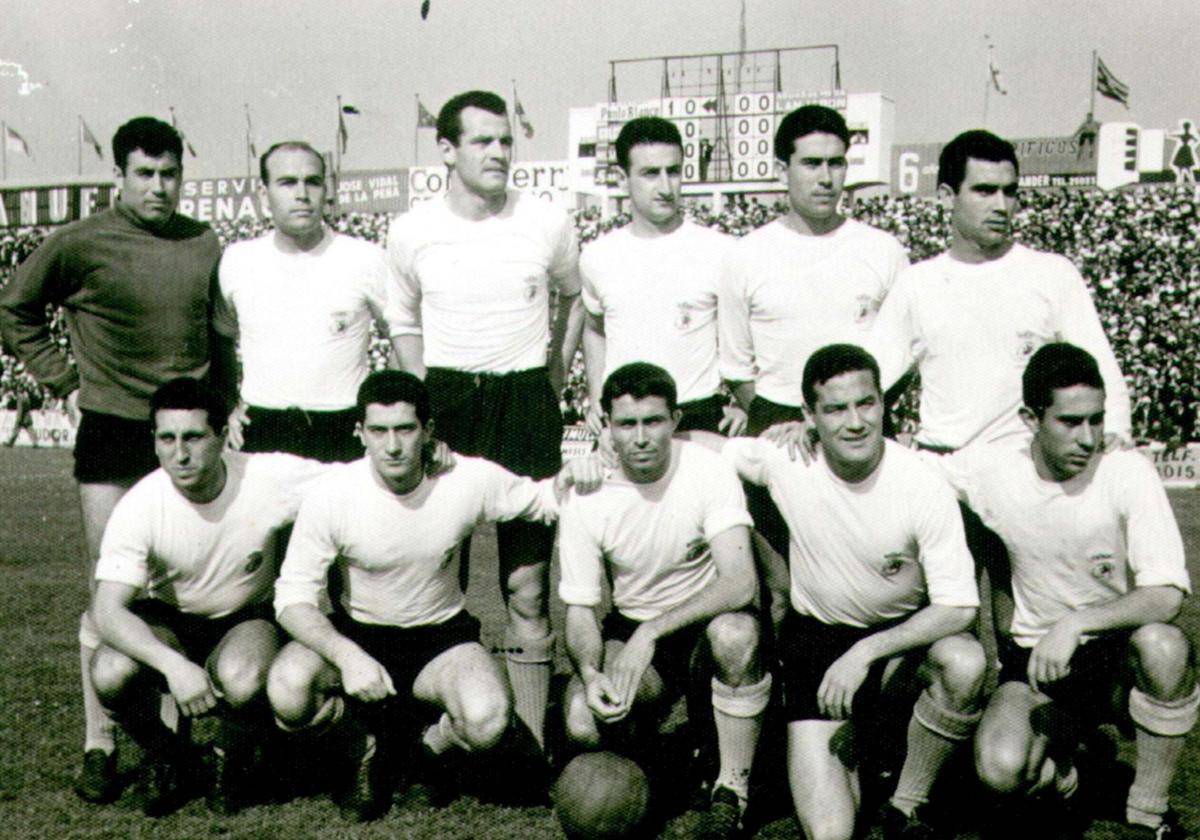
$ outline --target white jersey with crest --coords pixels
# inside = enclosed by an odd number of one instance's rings
[[[650,362],[666,369],[676,382],[679,403],[712,397],[719,389],[717,308],[721,263],[733,239],[721,233],[686,220],[670,234],[648,237],[637,236],[630,225],[603,236],[584,247],[580,260],[583,301],[589,313],[604,320],[605,346],[605,379],[617,368],[634,361]]]
[[[561,571],[560,596],[567,605],[595,607],[601,603],[604,577],[611,579],[613,604],[623,616],[639,621],[650,620],[693,598],[717,578],[709,544],[713,537],[731,528],[751,526],[742,488],[733,470],[715,453],[693,442],[673,441],[670,467],[665,475],[654,483],[633,483],[618,469],[612,472],[598,491],[584,496],[571,492],[563,506],[559,526]]]
[[[977,447],[949,456],[959,491],[984,522],[1004,540],[1011,564],[1014,607],[1011,631],[1017,644],[1031,648],[1061,618],[1070,612],[1110,601],[1136,588],[1169,585],[1190,593],[1190,583],[1181,534],[1157,472],[1146,457],[1134,451],[1115,451],[1097,456],[1082,473],[1062,483],[1039,477],[1028,445],[1017,449],[1010,447]]]
[[[332,467],[331,472],[313,487],[300,510],[275,590],[276,615],[291,604],[304,603],[322,607],[328,570],[336,562],[342,582],[341,606],[352,620],[368,624],[408,627],[443,623],[465,607],[465,599],[458,580],[457,558],[460,545],[480,522],[522,518],[549,523],[558,514],[552,478],[539,482],[515,475],[486,459],[460,456],[451,471],[424,480],[411,492],[400,496],[381,485],[368,458]]]
[[[775,403],[799,407],[803,402],[801,387],[804,366],[812,352],[830,343],[865,344],[874,318],[899,273],[909,264],[905,250],[894,236],[849,218],[835,230],[825,235],[802,235],[778,219],[748,234],[731,247],[722,271],[722,292],[719,305],[721,375],[728,381],[754,381],[756,394]]]
[[[792,606],[796,611],[826,623],[865,627],[906,616],[931,603],[954,607],[979,607],[972,559],[966,545],[961,516],[952,488],[913,452],[888,440],[879,466],[863,482],[849,483],[834,475],[823,456],[806,465],[769,441],[737,437],[724,443],[722,453],[744,480],[766,486],[790,530],[789,558]]]
[[[222,617],[249,605],[269,601],[278,568],[275,540],[280,529],[294,521],[305,490],[331,467],[325,464],[283,453],[244,453],[227,451],[222,454],[227,472],[226,484],[215,500],[202,504],[189,501],[174,487],[167,473],[160,468],[139,481],[119,500],[105,529],[95,579],[127,584],[186,613],[212,618]]]

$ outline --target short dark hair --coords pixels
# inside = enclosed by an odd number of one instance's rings
[[[166,153],[172,153],[178,162],[182,165],[183,142],[177,130],[169,124],[150,116],[141,116],[130,120],[118,128],[112,139],[112,148],[114,163],[121,172],[125,172],[129,154],[135,150],[140,150],[149,157],[159,157]]]
[[[880,370],[876,359],[867,351],[858,345],[846,344],[830,344],[819,349],[810,356],[805,365],[802,376],[802,395],[807,406],[811,409],[816,407],[816,386],[824,383],[835,377],[846,373],[865,370],[870,372],[876,388],[881,390]]]
[[[645,116],[632,119],[623,125],[615,142],[615,148],[618,165],[628,174],[630,153],[635,146],[645,144],[663,144],[676,146],[682,151],[683,144],[680,132],[675,124],[661,117],[653,116]]]
[[[1055,390],[1081,385],[1089,386],[1104,391],[1105,385],[1096,360],[1089,352],[1077,346],[1064,342],[1055,342],[1042,345],[1030,358],[1022,375],[1022,396],[1024,405],[1040,419],[1052,403]]]
[[[391,405],[403,402],[412,405],[419,421],[423,426],[428,424],[431,415],[428,391],[423,381],[409,372],[388,369],[369,373],[358,389],[356,404],[356,413],[358,422],[364,422],[368,404]]]
[[[849,131],[844,118],[838,111],[822,105],[810,104],[796,109],[789,113],[780,121],[774,137],[774,152],[776,159],[785,164],[790,161],[794,150],[795,141],[811,133],[826,133],[838,137],[848,149],[849,145]]]
[[[326,173],[324,156],[306,141],[298,140],[288,140],[272,144],[260,157],[259,162],[260,176],[264,185],[269,182],[269,174],[268,161],[272,154],[280,150],[292,150],[308,152],[320,162],[322,178],[324,178]]]
[[[469,107],[475,107],[499,116],[507,116],[507,107],[504,99],[491,91],[472,90],[454,96],[443,105],[437,117],[436,140],[446,139],[453,145],[458,145],[462,131],[461,112]]]
[[[157,429],[157,412],[164,410],[204,410],[210,427],[216,434],[222,434],[226,430],[229,408],[225,399],[216,389],[204,382],[190,377],[180,377],[168,381],[156,389],[150,400],[150,421],[153,428]]]
[[[677,408],[677,393],[675,381],[666,370],[656,365],[646,362],[632,362],[618,368],[609,375],[603,386],[601,398],[601,407],[605,414],[611,414],[612,404],[615,400],[623,396],[630,396],[637,400],[655,396],[661,397],[666,401],[668,410],[672,412]]]
[[[961,133],[951,140],[941,151],[939,156],[937,186],[946,185],[956,194],[965,179],[968,159],[974,159],[990,162],[1011,162],[1019,176],[1019,165],[1014,146],[1009,142],[986,130],[976,129]]]

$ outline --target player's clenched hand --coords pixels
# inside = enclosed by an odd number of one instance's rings
[[[338,663],[342,687],[346,694],[360,700],[368,702],[378,701],[396,693],[389,673],[378,661],[360,649],[348,651]]]
[[[428,473],[431,478],[451,471],[456,463],[455,455],[448,445],[443,441],[434,439],[431,444]]]
[[[718,431],[729,437],[736,437],[744,434],[748,424],[748,415],[742,408],[736,405],[725,405],[723,409],[723,417],[718,426]]]
[[[234,450],[241,450],[244,444],[244,428],[251,424],[245,402],[239,402],[228,417],[227,448]]]
[[[1055,623],[1034,647],[1028,662],[1027,675],[1030,686],[1036,691],[1040,690],[1039,686],[1054,682],[1063,678],[1070,672],[1070,661],[1080,643],[1082,635],[1068,616]]]
[[[189,661],[184,661],[165,674],[169,690],[181,713],[190,717],[201,715],[209,711],[216,705],[217,699],[205,669],[198,665]]]
[[[835,661],[826,671],[817,692],[818,707],[823,714],[835,720],[846,719],[850,717],[854,696],[865,680],[872,661],[862,656],[852,647]]]
[[[760,437],[774,443],[778,446],[786,449],[791,460],[801,459],[804,464],[810,464],[814,461],[817,445],[817,441],[814,427],[808,419],[799,421],[791,421],[774,424],[763,431]]]
[[[618,721],[627,714],[628,708],[622,704],[622,700],[611,680],[606,674],[600,672],[585,682],[585,696],[588,707],[599,720],[610,723]]]
[[[574,487],[577,493],[585,495],[594,492],[599,489],[602,484],[607,468],[602,458],[596,452],[586,455],[570,459],[563,466],[556,479],[555,486],[556,494],[561,497],[569,487]]]
[[[611,666],[605,670],[610,674],[614,686],[626,712],[632,707],[643,677],[654,657],[656,645],[654,637],[641,626],[634,633],[612,661]]]

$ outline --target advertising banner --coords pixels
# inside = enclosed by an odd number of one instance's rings
[[[564,161],[525,161],[511,164],[509,175],[509,188],[549,201],[567,210],[574,208],[574,197],[568,177],[568,163]],[[407,170],[407,187],[406,206],[409,210],[418,203],[446,192],[448,171],[445,165],[436,165],[412,167]]]
[[[261,178],[243,176],[185,180],[180,203],[180,211],[198,220],[208,222],[257,222],[269,219],[269,212],[260,190]],[[407,208],[408,170],[403,168],[343,171],[338,180],[336,206],[330,194],[327,214],[397,212]]]
[[[112,199],[114,191],[114,183],[89,181],[78,183],[0,188],[0,228],[13,228],[29,226],[42,226],[63,224],[80,219],[108,206]]]
[[[1011,140],[1016,149],[1020,172],[1021,187],[1083,187],[1096,185],[1097,157],[1096,142],[1081,142],[1075,137],[1036,137]],[[933,195],[936,191],[937,162],[944,143],[896,144],[892,149],[892,192],[907,195]]]

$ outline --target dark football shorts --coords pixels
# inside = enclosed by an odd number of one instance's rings
[[[159,464],[154,448],[153,427],[149,420],[135,420],[105,413],[83,410],[76,434],[74,453],[74,476],[78,482],[84,484],[133,483],[158,468]]]
[[[207,663],[213,652],[228,632],[241,623],[252,620],[264,620],[277,627],[274,620],[273,609],[270,601],[247,606],[226,616],[215,618],[186,613],[174,606],[152,597],[133,601],[131,610],[148,624],[169,630],[178,643],[180,649],[188,660],[198,664]]]
[[[669,700],[689,691],[697,683],[702,683],[701,689],[706,693],[709,689],[708,678],[711,674],[706,633],[708,620],[701,620],[688,625],[657,641],[651,665],[662,679],[668,696],[665,700]],[[602,627],[602,638],[626,643],[642,623],[623,615],[614,608],[605,617]]]
[[[331,618],[338,632],[350,639],[386,668],[398,693],[403,697],[411,695],[412,685],[424,667],[443,652],[464,643],[480,642],[480,623],[464,609],[443,623],[407,628],[385,625],[375,625],[355,621],[339,611]]]
[[[519,475],[540,479],[555,475],[561,467],[562,416],[558,398],[550,384],[546,367],[503,374],[471,373],[436,367],[429,369],[426,376],[435,436],[459,454],[484,457]],[[515,568],[549,562],[554,544],[555,526],[520,520],[497,523],[501,589]],[[469,575],[469,559],[465,551],[459,574],[465,590]]]
[[[364,446],[354,432],[357,422],[357,410],[353,408],[337,411],[310,411],[298,408],[274,409],[249,406],[246,411],[250,422],[244,429],[243,452],[284,452],[328,463],[354,461],[364,456]]]

